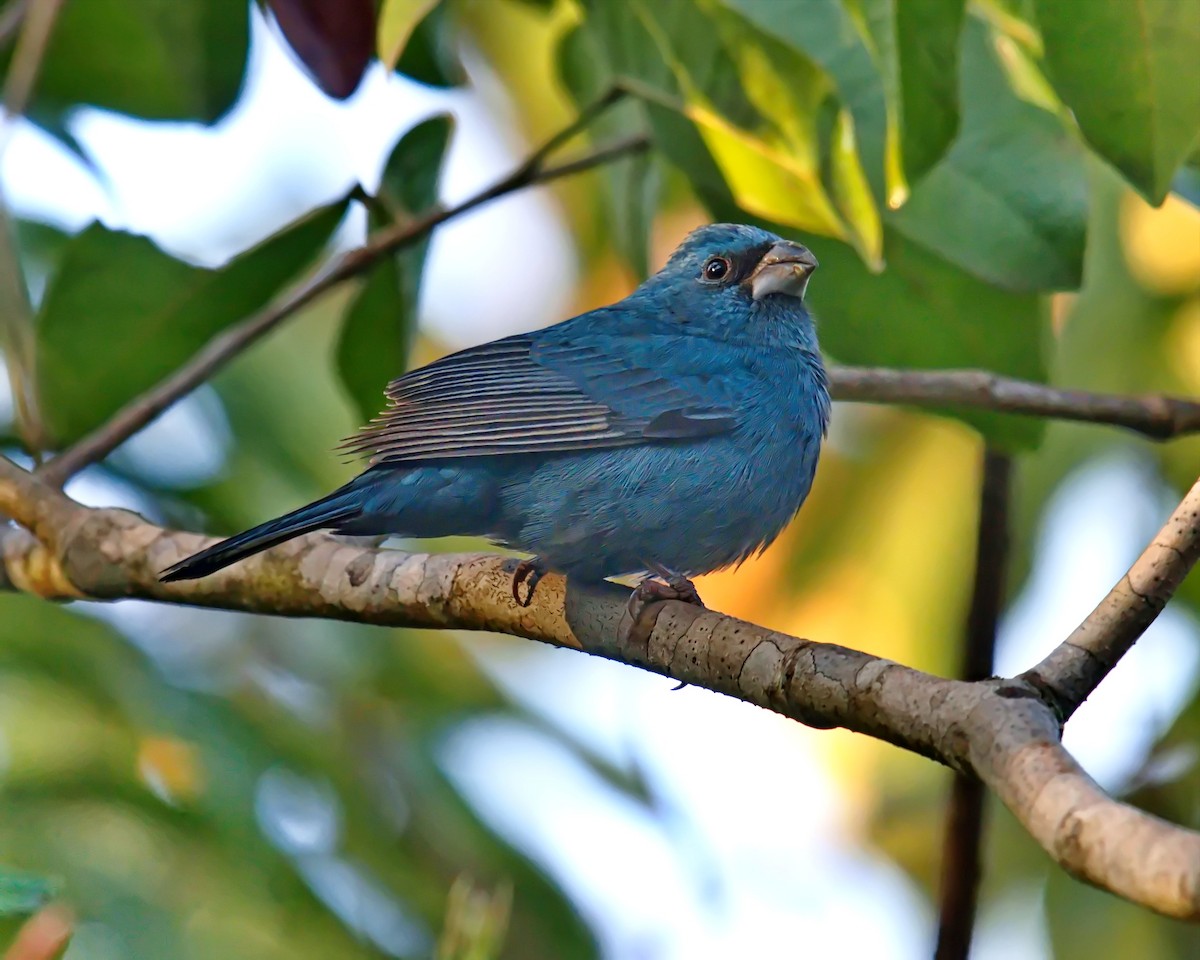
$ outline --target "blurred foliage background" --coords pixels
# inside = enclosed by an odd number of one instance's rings
[[[126,504],[162,522],[228,533],[319,495],[351,473],[327,449],[373,411],[387,378],[455,347],[554,320],[623,296],[693,226],[711,219],[757,221],[812,246],[822,264],[809,293],[831,361],[925,368],[976,367],[1065,386],[1120,392],[1200,393],[1200,4],[1187,0],[362,0],[356,2],[76,0],[63,4],[42,51],[30,25],[56,3],[12,0],[0,12],[7,106],[0,179],[5,198],[1,439],[7,454],[26,457],[69,444],[341,248],[500,173],[616,83],[629,94],[562,154],[644,132],[652,149],[542,190],[506,220],[489,207],[317,302],[69,490],[89,502]],[[0,944],[52,897],[75,914],[69,960],[304,957],[639,958],[751,955],[918,957],[929,953],[946,772],[918,758],[843,731],[815,733],[716,697],[502,638],[458,637],[125,604],[61,606],[0,595]],[[979,467],[984,443],[1017,454],[1015,553],[1000,668],[1019,671],[1061,638],[1135,555],[1200,468],[1200,438],[1158,445],[1111,429],[948,411],[943,415],[841,405],[809,505],[765,556],[700,584],[710,606],[787,631],[860,648],[933,672],[953,673],[969,591]],[[1191,576],[1163,621],[1072,723],[1067,740],[1105,785],[1159,815],[1200,829],[1200,577]],[[989,831],[979,956],[1200,958],[1196,932],[1128,906],[1063,876],[999,809]],[[265,138],[211,171],[181,157],[245,129],[252,99]],[[174,221],[145,212],[193,194],[211,197]],[[284,133],[311,125],[310,157]]]

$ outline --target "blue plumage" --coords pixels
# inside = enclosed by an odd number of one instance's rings
[[[661,270],[623,301],[536,332],[483,344],[407,374],[388,386],[389,408],[347,446],[374,461],[363,474],[326,498],[218,544],[164,571],[164,581],[200,577],[300,533],[324,527],[348,534],[390,533],[413,537],[479,534],[537,556],[536,566],[590,581],[652,569],[693,576],[739,562],[770,543],[799,509],[812,482],[831,407],[813,325],[802,298],[816,261],[806,249],[755,227],[719,224],[693,231]]]

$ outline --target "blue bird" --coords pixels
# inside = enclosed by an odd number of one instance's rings
[[[714,223],[691,232],[660,271],[623,300],[535,332],[511,336],[459,352],[403,375],[387,387],[388,408],[343,446],[371,458],[365,472],[324,498],[190,556],[162,572],[163,582],[199,578],[293,537],[323,528],[349,535],[393,534],[416,538],[476,534],[534,556],[516,566],[513,598],[528,603],[538,576],[550,569],[584,582],[637,573],[649,574],[634,595],[644,601],[673,597],[700,602],[688,577],[739,563],[769,545],[800,508],[811,487],[831,407],[813,321],[802,300],[816,260],[807,248],[752,226]],[[521,600],[519,586],[530,577],[526,598]]]

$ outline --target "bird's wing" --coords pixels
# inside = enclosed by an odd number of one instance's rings
[[[621,352],[599,346],[518,335],[459,352],[397,378],[386,389],[389,406],[368,425],[341,445],[345,451],[369,457],[375,463],[513,454],[548,453],[628,446],[646,442],[693,439],[733,430],[738,422],[730,406],[705,401],[686,379],[664,377],[658,369],[621,356]]]

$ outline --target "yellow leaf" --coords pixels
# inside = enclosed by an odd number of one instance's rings
[[[882,255],[883,237],[880,216],[864,172],[857,147],[853,120],[849,111],[843,108],[839,111],[834,129],[831,147],[832,188],[835,200],[848,225],[851,241],[868,267],[877,273],[883,266]]]
[[[753,214],[805,230],[842,239],[846,239],[846,230],[825,192],[816,168],[797,153],[784,152],[733,126],[707,108],[688,104],[683,112],[696,126],[740,206]]]
[[[1015,93],[1023,100],[1050,112],[1065,115],[1067,111],[1043,73],[1026,48],[1009,36],[997,33],[994,37],[995,50]]]
[[[649,90],[640,95],[682,113],[694,123],[739,206],[755,215],[804,230],[844,240],[849,236],[821,180],[815,122],[818,105],[830,88],[828,80],[820,70],[800,55],[792,56],[784,65],[743,39],[736,29],[728,36],[730,54],[736,58],[743,92],[767,121],[767,129],[749,131],[735,125],[715,111],[676,53],[670,38],[643,3],[633,8],[674,74],[685,102]]]
[[[440,0],[383,0],[377,23],[377,53],[380,60],[388,70],[394,69],[402,54],[413,32],[421,21],[437,4]]]
[[[896,210],[903,206],[910,194],[910,188],[903,166],[901,136],[897,119],[894,111],[889,111],[887,122],[885,150],[885,170],[886,202],[889,209]]]

